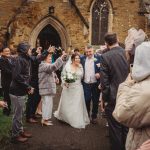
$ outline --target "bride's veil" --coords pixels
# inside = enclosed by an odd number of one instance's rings
[[[69,71],[70,66],[72,62],[71,60],[71,56],[70,55],[67,61],[64,65],[61,73],[61,79],[63,84],[63,76],[67,73],[65,72]]]
[[[72,61],[71,62],[71,57],[70,55],[66,63],[64,68],[69,67],[71,65]]]

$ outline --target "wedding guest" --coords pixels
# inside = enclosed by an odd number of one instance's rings
[[[126,145],[126,150],[137,150],[138,148],[143,149],[139,147],[145,142],[150,139],[150,91],[149,93],[150,85],[150,42],[143,42],[142,44],[137,47],[135,51],[135,56],[132,71],[129,75],[125,82],[121,83],[119,87],[118,92],[117,101],[115,109],[113,113],[114,118],[117,120],[121,123],[130,128],[127,136]],[[149,144],[147,142],[147,149]]]
[[[100,83],[100,56],[94,55],[94,51],[92,46],[91,45],[87,45],[85,49],[85,56],[81,57],[81,63],[83,67],[84,73],[83,80],[83,84],[85,100],[86,104],[87,110],[89,117],[91,117],[91,123],[95,124],[97,123],[97,119],[98,107],[99,101],[100,89],[99,91],[98,87]],[[92,112],[91,109],[91,101],[93,102],[92,107]]]
[[[3,96],[3,92],[1,84],[1,69],[0,72],[0,97],[2,97]]]
[[[52,53],[49,53],[46,49],[42,54],[43,60],[39,66],[39,70],[38,74],[39,78],[39,90],[42,100],[42,119],[41,121],[42,125],[46,125],[48,126],[53,125],[51,121],[50,120],[52,116],[53,100],[53,98],[56,93],[56,80],[54,71],[58,70],[63,64],[63,60],[66,55],[67,54],[64,54],[55,61],[56,62],[52,64]]]
[[[41,97],[39,93],[38,76],[38,71],[39,65],[41,62],[41,52],[42,48],[40,47],[32,49],[32,55],[30,56],[31,60],[31,64],[32,70],[30,84],[34,89],[34,93],[32,95],[30,94],[29,93],[26,107],[26,121],[29,123],[37,123],[36,117],[35,115],[37,107],[41,99]]]
[[[107,119],[109,127],[109,132],[111,144],[111,150],[124,150],[125,148],[126,134],[127,136],[128,129],[122,125],[113,118],[112,113],[114,109],[116,104],[116,100],[117,92],[119,84],[123,82],[126,78],[128,74],[129,70],[129,68],[125,55],[125,51],[120,47],[118,43],[117,36],[115,33],[109,33],[105,35],[105,40],[107,47],[110,50],[101,55],[102,58],[101,63],[101,80],[102,94],[102,98],[105,104],[106,102],[107,104],[105,107],[105,112],[107,116]]]
[[[78,48],[75,48],[74,50],[74,54],[76,54],[80,55],[80,52]]]
[[[1,83],[1,69],[0,71],[0,94],[1,98],[3,95]],[[2,48],[0,48],[0,57],[1,59]]]
[[[125,40],[125,45],[126,57],[129,63],[132,64],[133,64],[135,52],[136,47],[141,44],[145,40],[146,36],[145,32],[141,29],[137,30],[136,28],[132,27],[132,28],[128,30],[128,35]]]
[[[12,81],[10,87],[10,96],[13,109],[12,131],[12,133],[11,138],[12,142],[23,142],[27,141],[27,139],[31,137],[31,134],[28,132],[24,130],[22,121],[23,117],[23,111],[25,106],[26,96],[28,94],[33,94],[34,90],[29,84],[31,75],[31,63],[30,59],[31,51],[30,46],[28,43],[24,42],[22,43],[20,43],[17,47],[18,56],[16,59],[15,66],[13,70],[12,77]]]
[[[81,58],[85,55],[81,54],[79,49],[77,48],[74,49],[74,54],[78,54],[80,57]]]
[[[6,109],[6,106],[3,110],[3,114],[7,115],[8,116],[10,115],[11,109],[11,102],[10,98],[9,93],[10,84],[12,80],[12,70],[14,65],[13,64],[13,58],[11,57],[11,53],[9,48],[7,47],[3,47],[2,50],[0,61],[1,77],[1,82],[3,93],[5,103],[6,102],[8,106]]]

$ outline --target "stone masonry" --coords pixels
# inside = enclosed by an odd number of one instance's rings
[[[95,0],[76,0],[76,4],[78,7],[81,13],[90,27],[89,29],[87,29],[74,9],[69,2],[69,0],[30,0],[26,1],[14,0],[13,1],[7,0],[1,0],[0,3],[0,42],[3,42],[7,38],[6,33],[9,34],[9,39],[8,43],[9,43],[11,49],[15,49],[16,45],[21,41],[29,41],[30,36],[33,30],[44,17],[48,15],[48,10],[49,6],[55,6],[55,12],[52,16],[61,22],[65,28],[67,33],[68,33],[71,45],[74,47],[84,48],[84,44],[85,45],[91,41],[91,13],[90,11],[91,7]],[[128,29],[132,27],[141,28],[149,34],[150,30],[146,25],[146,21],[145,17],[138,14],[139,8],[139,0],[122,0],[124,1],[116,0],[106,0],[110,4],[110,9],[112,9],[112,17],[111,21],[112,27],[111,31],[115,32],[119,35],[119,39],[123,44],[127,33]]]

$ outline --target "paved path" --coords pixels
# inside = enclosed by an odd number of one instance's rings
[[[108,135],[108,131],[104,124],[106,124],[105,119],[103,119],[99,116],[98,124],[97,125],[93,125],[91,124],[84,129],[75,129],[66,124],[59,121],[54,118],[53,119],[54,126],[47,127],[47,126],[42,127],[40,123],[38,124],[30,125],[32,124],[26,124],[27,129],[31,131],[33,135],[33,136],[27,143],[23,144],[11,144],[9,143],[2,147],[0,147],[1,150],[110,150],[109,147],[109,143],[107,135]],[[54,101],[54,110],[56,110],[58,105],[60,94],[60,92],[58,93]]]

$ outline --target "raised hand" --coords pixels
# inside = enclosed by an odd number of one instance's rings
[[[49,48],[48,49],[49,54],[50,53],[54,53],[55,49],[55,46],[51,46],[51,44]]]
[[[2,101],[0,101],[0,107],[4,108],[5,106],[7,109],[8,106],[6,102]]]
[[[41,55],[42,47],[37,47],[36,53],[37,51],[38,55]]]
[[[34,93],[34,88],[31,88],[28,92],[29,96],[30,95]]]
[[[67,55],[67,53],[63,52],[62,57],[61,55],[62,60],[64,60],[65,62]]]

